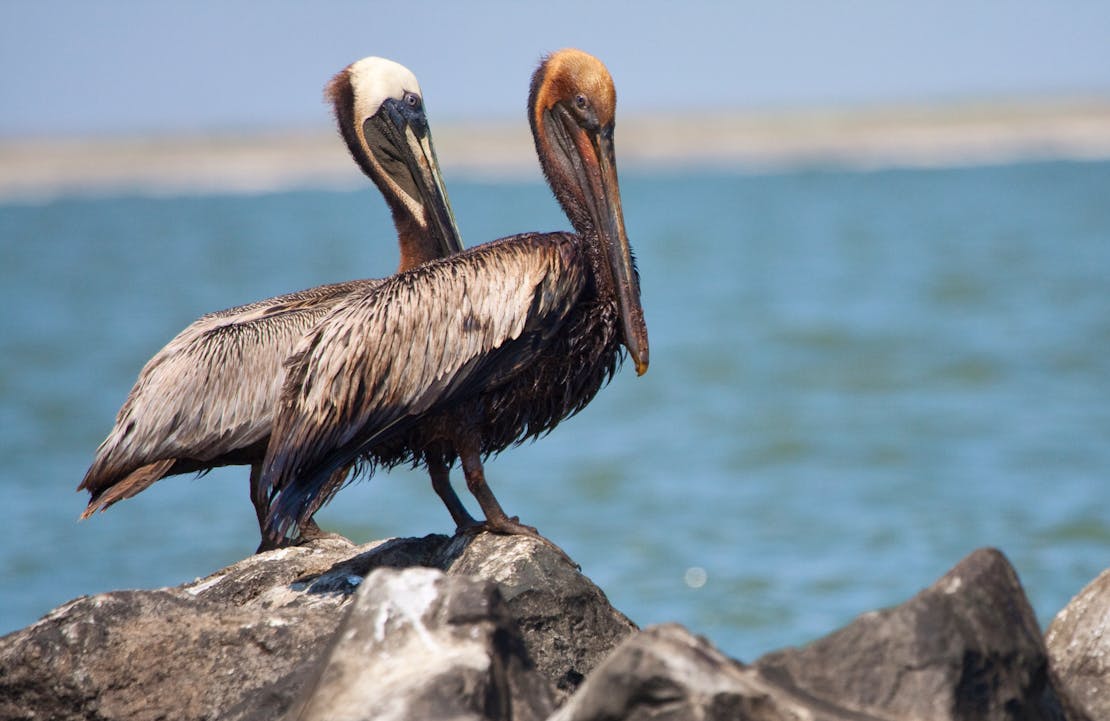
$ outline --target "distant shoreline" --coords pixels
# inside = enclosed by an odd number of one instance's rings
[[[831,110],[714,113],[696,117],[685,115],[632,116],[618,119],[617,146],[621,170],[704,168],[765,172],[810,167],[864,169],[899,167],[949,167],[1043,160],[1097,160],[1110,158],[1110,97],[1067,100]],[[333,128],[305,131],[128,138],[0,139],[0,200],[43,200],[66,195],[130,193],[157,195],[209,193],[257,193],[310,188],[355,188],[364,183]],[[441,166],[447,178],[541,179],[526,123],[495,122],[435,123],[433,133]]]

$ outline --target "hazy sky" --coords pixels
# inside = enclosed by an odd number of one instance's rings
[[[419,77],[432,120],[523,117],[529,75],[542,53],[572,44],[604,59],[617,81],[620,113],[663,111],[696,115],[707,110],[1060,95],[1110,95],[1110,1],[1056,2],[950,0],[728,3],[643,1],[636,3],[566,0],[548,3],[391,1],[335,2],[200,0],[185,2],[0,0],[0,137],[331,126],[320,92],[327,79],[347,63],[366,55],[385,55],[410,67]]]

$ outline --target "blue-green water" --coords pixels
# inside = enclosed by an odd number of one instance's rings
[[[1110,163],[1059,163],[975,169],[849,173],[625,175],[622,182],[627,225],[638,255],[652,351],[652,369],[642,379],[626,368],[585,411],[533,445],[511,450],[486,466],[490,482],[505,507],[566,548],[615,603],[640,624],[678,620],[745,660],[782,645],[804,643],[871,609],[902,602],[978,546],[995,545],[1009,554],[1044,624],[1110,561]],[[0,634],[25,625],[69,598],[113,589],[172,585],[206,574],[249,554],[258,542],[244,468],[170,479],[86,522],[76,521],[86,499],[74,489],[143,362],[177,331],[206,311],[320,283],[390,273],[398,256],[383,202],[369,189],[358,192],[302,192],[254,197],[67,199],[44,204],[0,206],[2,265],[0,351],[0,490],[5,528],[0,548]],[[319,518],[359,542],[387,536],[451,532],[451,521],[421,472],[393,472],[350,487]],[[455,182],[449,188],[467,245],[519,231],[568,227],[543,185]],[[684,581],[690,568],[705,569],[706,584],[695,588]]]

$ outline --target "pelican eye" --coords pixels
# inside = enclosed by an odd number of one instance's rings
[[[405,92],[403,98],[403,102],[415,109],[420,109],[421,105],[421,100],[419,96],[411,92]]]
[[[569,114],[573,115],[579,126],[586,129],[597,129],[598,125],[596,114],[591,104],[589,97],[583,93],[577,93],[573,99],[573,105],[566,101],[564,106]]]

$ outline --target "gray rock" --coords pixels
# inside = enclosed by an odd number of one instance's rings
[[[361,718],[541,719],[553,708],[550,721],[595,721],[688,719],[756,721],[1059,720],[1083,721],[1108,718],[1106,707],[1108,572],[1081,593],[1053,624],[1048,637],[1053,650],[1053,675],[1036,621],[1014,571],[999,551],[977,550],[934,584],[899,607],[865,614],[843,629],[804,647],[768,654],[749,667],[725,657],[709,642],[671,624],[639,632],[557,549],[533,539],[487,535],[400,539],[360,547],[331,539],[254,556],[193,584],[150,591],[123,591],[74,600],[25,630],[0,638],[0,719],[186,719]]]
[[[625,638],[638,628],[629,619],[612,607],[604,593],[559,553],[544,545],[532,546],[528,545],[506,546],[490,534],[484,534],[467,546],[464,553],[451,565],[450,573],[471,575],[497,582],[524,637],[526,647],[541,673],[554,684],[557,707],[581,684],[586,674],[598,664]]]
[[[785,688],[763,676],[758,668],[727,658],[707,640],[692,634],[681,626],[666,624],[645,629],[626,640],[590,675],[580,689],[547,721],[906,721],[933,717],[863,713],[843,705]]]
[[[1084,588],[1050,623],[1046,637],[1046,644],[1050,659],[1051,674],[1055,685],[1062,693],[1070,717],[1073,721],[1110,719],[1110,570],[1106,570]]]
[[[248,558],[206,578],[179,587],[146,591],[120,591],[74,600],[29,627],[0,639],[0,719],[236,719],[273,718],[287,711],[302,688],[318,673],[318,664],[362,579],[375,568],[425,566],[444,570],[450,575],[497,574],[491,581],[502,582],[510,613],[519,616],[525,647],[541,675],[565,695],[634,625],[608,605],[603,594],[556,550],[531,538],[479,535],[475,537],[399,539],[358,547],[340,539],[322,539],[303,547],[283,549]],[[560,586],[526,591],[524,579],[559,579]],[[560,609],[544,614],[536,609],[543,598]],[[580,632],[555,642],[568,624]],[[550,619],[557,627],[544,627]]]
[[[778,690],[769,686],[750,669],[724,656],[710,642],[673,623],[645,629],[624,641],[590,676],[575,695],[548,720],[555,721],[800,721],[814,718],[808,709],[787,699],[775,698]]]
[[[708,642],[672,625],[647,629],[624,641],[550,721],[659,721],[675,719],[761,721],[916,721],[1062,720],[1064,716],[1047,676],[1047,656],[1034,615],[1012,568],[997,550],[981,550],[970,555],[933,585],[897,608],[865,614],[847,627],[802,648],[771,653],[748,667],[725,657]]]
[[[762,676],[798,699],[808,699],[884,719],[918,719],[968,721],[1063,719],[1059,703],[1048,681],[1047,655],[1035,616],[1012,567],[998,550],[976,550],[928,588],[897,608],[865,614],[848,626],[805,647],[768,654],[754,664]]]
[[[515,622],[495,583],[465,577],[447,576],[434,568],[376,569],[367,578],[339,630],[317,678],[305,688],[305,695],[289,718],[307,721],[403,721],[407,719],[472,719],[540,721],[554,709],[547,683],[530,662]]]
[[[206,579],[175,588],[146,591],[122,591],[80,598],[59,608],[34,625],[0,639],[0,719],[210,719],[224,717],[226,710],[316,661],[319,651],[317,639],[330,637],[343,594],[289,590],[289,581],[304,574],[321,574],[352,550],[352,545],[329,542],[310,548],[285,550],[250,558]]]

